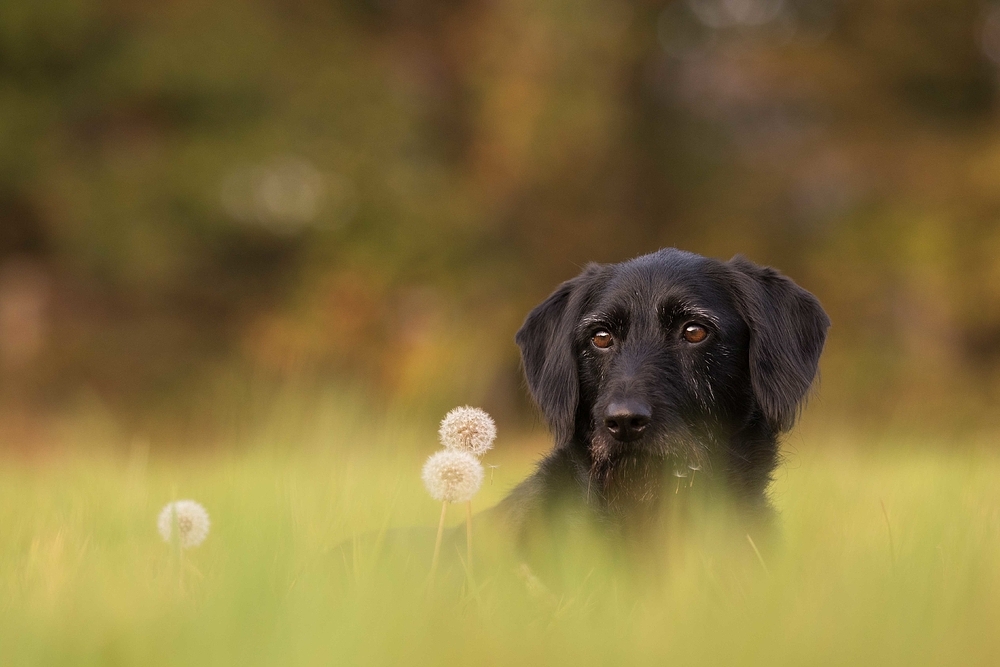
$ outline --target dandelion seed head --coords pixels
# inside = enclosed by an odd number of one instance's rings
[[[492,447],[497,434],[495,423],[488,413],[479,408],[464,406],[455,408],[446,414],[440,425],[439,436],[442,444],[447,450],[464,451],[480,457]]]
[[[474,455],[464,451],[446,449],[438,452],[429,457],[423,467],[422,476],[425,486],[432,497],[437,500],[451,502],[464,502],[470,500],[480,488],[484,475],[483,467]]]
[[[157,522],[158,531],[164,540],[169,543],[173,541],[173,531],[176,523],[178,533],[177,537],[179,545],[183,548],[190,548],[200,545],[208,535],[210,524],[209,515],[203,506],[192,500],[179,500],[167,504],[160,513]]]

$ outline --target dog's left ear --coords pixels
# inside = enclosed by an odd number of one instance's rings
[[[547,298],[530,312],[515,338],[521,352],[524,372],[532,397],[542,412],[554,435],[558,445],[568,442],[573,434],[579,400],[579,384],[575,343],[576,326],[605,268],[597,264],[589,264],[580,275],[563,283]]]
[[[732,269],[737,307],[750,329],[749,365],[753,393],[768,422],[776,432],[786,431],[794,424],[800,406],[816,374],[830,321],[816,297],[772,268],[759,266],[737,254],[727,265]]]

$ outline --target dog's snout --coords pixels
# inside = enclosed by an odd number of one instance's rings
[[[638,438],[652,419],[651,408],[645,402],[634,400],[613,402],[605,412],[604,425],[615,439],[622,442],[627,442]]]

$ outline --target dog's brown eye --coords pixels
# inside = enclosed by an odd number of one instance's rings
[[[595,347],[602,349],[608,349],[613,343],[613,337],[608,331],[598,331],[592,338],[592,342]]]
[[[698,343],[704,340],[708,335],[708,331],[700,325],[691,323],[684,326],[683,336],[686,341],[690,343]]]

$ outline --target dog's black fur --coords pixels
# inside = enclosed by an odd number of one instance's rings
[[[555,436],[555,447],[530,478],[518,485],[496,510],[520,535],[551,532],[551,524],[567,512],[607,527],[641,529],[675,500],[674,475],[698,474],[701,486],[759,514],[770,512],[767,489],[778,460],[778,436],[792,426],[814,378],[830,321],[815,297],[773,269],[756,265],[739,255],[726,263],[676,249],[665,249],[620,264],[588,265],[580,275],[562,284],[531,312],[516,336],[529,389]],[[684,332],[692,323],[708,332],[704,340],[689,343]],[[611,345],[603,349],[594,343],[597,332],[610,333]]]

